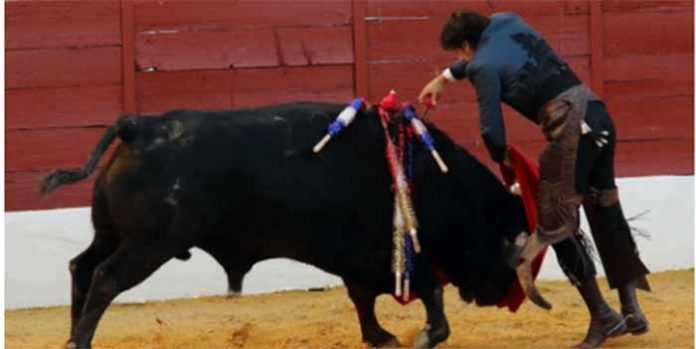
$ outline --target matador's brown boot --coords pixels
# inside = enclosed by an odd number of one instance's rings
[[[574,348],[595,348],[602,344],[608,338],[621,335],[626,333],[626,320],[609,306],[604,299],[594,277],[589,277],[577,288],[589,310],[591,317],[590,325],[587,334],[581,343],[575,345]]]

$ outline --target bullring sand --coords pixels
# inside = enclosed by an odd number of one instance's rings
[[[150,349],[283,348],[368,348],[361,341],[356,313],[342,286],[321,292],[294,291],[234,298],[217,297],[116,305],[109,308],[102,320],[93,343],[95,349]],[[452,332],[451,337],[437,348],[567,348],[583,337],[588,321],[588,315],[578,295],[567,281],[539,282],[540,289],[555,306],[549,313],[525,302],[517,314],[491,307],[483,308],[461,302],[455,288],[448,286],[445,293],[445,306]],[[639,292],[643,307],[651,322],[651,332],[642,336],[627,335],[607,341],[604,346],[610,348],[694,348],[694,269],[656,273],[648,276],[653,288],[653,293]],[[69,328],[69,306],[6,311],[6,349],[62,348]],[[398,337],[402,344],[410,347],[424,322],[424,312],[420,301],[402,307],[385,294],[377,300],[377,316],[384,327]],[[616,292],[609,292],[606,282],[602,279],[600,285],[612,305],[618,307]]]

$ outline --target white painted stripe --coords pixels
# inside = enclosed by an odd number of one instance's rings
[[[5,305],[6,309],[70,304],[70,275],[68,271],[68,261],[88,246],[92,236],[89,208],[36,211],[6,213],[6,284]],[[650,240],[638,237],[637,241],[642,258],[651,271],[693,267],[694,263],[694,180],[693,176],[661,176],[657,177],[626,178],[618,180],[624,212],[629,217],[648,210],[648,214],[631,224],[650,233]],[[190,260],[185,262],[177,260],[170,261],[142,284],[118,296],[117,302],[134,302],[206,295],[224,295],[227,291],[226,277],[221,267],[202,251],[194,249]],[[305,264],[284,259],[274,259],[257,264],[244,280],[244,294],[263,293],[287,289],[303,289],[341,284],[340,279]],[[552,252],[542,267],[541,278],[550,279],[564,278]],[[596,264],[602,274],[600,262]],[[588,228],[583,218],[583,227]]]
[[[634,236],[641,258],[651,272],[682,268],[690,268],[694,266],[694,176],[658,176],[653,177],[622,178],[617,181],[622,208],[626,217],[630,218],[648,210],[648,212],[636,220],[628,223],[633,227],[643,230],[649,234],[649,238]],[[540,278],[547,279],[561,279],[565,278],[559,267],[554,253],[548,253],[540,274]],[[581,226],[585,232],[590,232],[586,217],[582,213]],[[595,264],[600,275],[605,275],[598,255]]]

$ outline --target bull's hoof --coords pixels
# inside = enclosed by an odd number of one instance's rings
[[[226,297],[229,298],[237,298],[241,297],[242,294],[241,291],[228,290]]]
[[[574,346],[573,348],[586,349],[599,347],[605,340],[611,337],[619,336],[627,333],[627,329],[626,320],[616,312],[613,311],[607,315],[600,318],[594,319],[591,320],[589,329],[585,338],[582,342]]]
[[[414,348],[419,349],[428,349],[433,348],[440,343],[444,341],[448,338],[449,334],[449,330],[447,326],[443,326],[440,328],[432,329],[431,325],[427,324],[425,328],[420,332],[414,344]]]
[[[422,330],[416,339],[414,346],[415,349],[429,349],[435,346],[433,345],[432,345],[428,336],[428,332],[426,330]]]
[[[364,342],[368,343],[371,348],[395,348],[402,347],[401,343],[397,339],[394,335],[385,330],[381,329],[381,331],[377,331],[372,333],[368,338],[363,338]]]
[[[627,327],[626,331],[634,335],[641,335],[647,333],[649,330],[649,324],[644,314],[639,311],[634,312],[625,315],[625,319]]]
[[[65,349],[92,349],[92,348],[91,344],[83,345],[79,345],[74,342],[75,341],[69,340],[65,345]]]
[[[379,344],[374,344],[370,347],[375,348],[399,348],[403,347],[396,337],[393,337],[388,340]]]

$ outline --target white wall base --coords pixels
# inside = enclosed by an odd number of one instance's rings
[[[6,213],[6,240],[5,305],[6,309],[70,304],[70,276],[67,263],[90,244],[93,232],[88,208],[38,211]],[[630,225],[649,231],[650,240],[638,237],[636,239],[643,260],[651,271],[694,267],[694,176],[660,176],[620,179],[618,183],[625,214],[630,217],[646,210],[650,212]],[[135,302],[207,295],[222,295],[227,293],[227,281],[223,270],[213,259],[201,250],[193,249],[190,261],[171,260],[146,281],[117,297],[116,302]],[[341,284],[341,279],[305,264],[285,259],[275,259],[256,264],[244,280],[244,294],[264,293],[288,289],[301,289]],[[565,279],[553,253],[549,253],[539,276],[545,279]],[[596,262],[599,272],[603,274],[601,263]],[[584,216],[582,226],[588,231]]]

